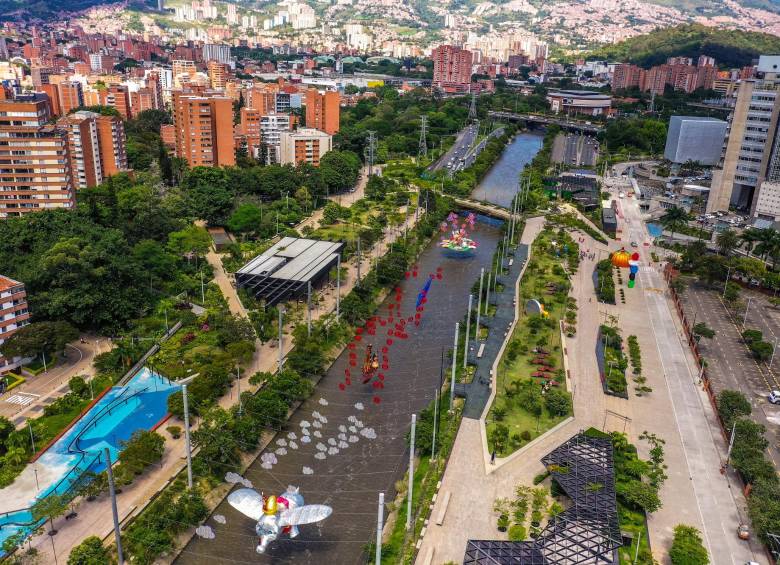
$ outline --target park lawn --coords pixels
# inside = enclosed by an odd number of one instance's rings
[[[639,554],[650,553],[649,540],[649,536],[644,515],[640,512],[629,509],[618,501],[618,514],[621,532],[631,533],[633,536],[633,543],[629,546],[622,546],[619,550],[619,562],[622,564],[632,564],[637,551],[637,540],[639,543]]]
[[[514,399],[519,384],[531,380],[541,387],[542,379],[530,376],[538,367],[531,362],[537,356],[532,350],[540,344],[548,353],[548,365],[554,369],[555,379],[559,384],[558,388],[565,391],[566,384],[563,372],[563,356],[559,325],[560,317],[564,310],[569,287],[568,276],[562,266],[564,254],[562,250],[563,244],[568,245],[570,254],[578,255],[578,247],[567,234],[545,230],[534,241],[530,260],[521,282],[521,311],[519,320],[499,365],[497,375],[497,393],[493,406],[504,410],[505,414],[500,421],[496,421],[492,411],[487,423],[488,441],[491,451],[495,448],[498,456],[506,456],[564,420],[570,413],[564,416],[550,414],[545,406],[538,418]],[[547,319],[525,314],[524,305],[531,298],[539,300],[550,314]],[[499,425],[505,425],[509,430],[510,440],[503,446],[495,446],[491,436]],[[558,285],[555,292],[546,285]],[[558,243],[554,248],[551,244],[552,240]],[[561,251],[561,257],[555,254]]]

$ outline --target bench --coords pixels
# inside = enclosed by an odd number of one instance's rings
[[[450,491],[446,492],[439,512],[436,519],[436,525],[442,525],[444,520],[445,516],[447,510],[451,495]]]
[[[485,345],[485,343],[481,343],[479,349],[478,348],[477,358],[481,358],[483,356]]]

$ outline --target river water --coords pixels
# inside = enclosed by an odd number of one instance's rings
[[[472,198],[489,202],[507,208],[511,207],[513,198],[519,188],[519,172],[529,163],[542,147],[543,133],[524,132],[517,135],[507,147],[498,160],[471,195]]]
[[[269,494],[282,494],[289,485],[298,486],[307,503],[332,505],[334,514],[319,524],[301,526],[301,533],[295,540],[284,536],[270,545],[266,555],[255,554],[254,522],[236,511],[224,500],[207,521],[217,536],[211,540],[194,537],[181,553],[176,563],[201,565],[219,563],[289,563],[313,565],[345,565],[363,563],[365,546],[374,539],[378,492],[384,492],[388,503],[395,497],[394,483],[402,478],[409,462],[405,442],[412,413],[418,413],[432,400],[439,382],[442,353],[452,346],[455,322],[461,320],[467,310],[468,294],[482,267],[487,267],[501,234],[493,222],[478,222],[471,237],[480,244],[472,258],[446,258],[433,240],[421,254],[415,272],[399,284],[403,297],[392,322],[388,322],[389,304],[397,301],[392,293],[376,314],[386,325],[377,324],[375,335],[364,334],[355,348],[357,367],[350,366],[349,348],[338,357],[313,394],[294,415],[266,452],[274,454],[275,464],[258,458],[244,474],[257,490]],[[492,179],[487,198],[501,204],[511,199],[519,172],[541,145],[537,137],[520,134],[497,165],[501,173],[491,171],[485,180]],[[361,384],[359,375],[365,344],[372,343],[378,354],[387,346],[388,369],[383,369],[385,388],[380,390]],[[409,322],[405,330],[407,338],[388,337],[388,329],[402,318],[414,320],[416,298],[428,275],[441,273],[433,282],[418,326]],[[352,373],[352,385],[340,390],[347,369]],[[304,427],[310,431],[308,444],[302,440]],[[214,515],[225,516],[224,524],[214,521]]]

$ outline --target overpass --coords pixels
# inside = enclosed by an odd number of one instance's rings
[[[566,130],[575,130],[584,133],[596,134],[604,130],[604,126],[579,120],[572,120],[565,118],[556,118],[551,116],[539,114],[521,114],[512,112],[494,111],[489,111],[488,115],[493,118],[503,119],[515,121],[523,121],[535,123],[543,125],[557,125]]]

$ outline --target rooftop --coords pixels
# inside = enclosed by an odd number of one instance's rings
[[[23,284],[10,278],[0,275],[0,292],[6,291],[18,286],[22,286]]]

